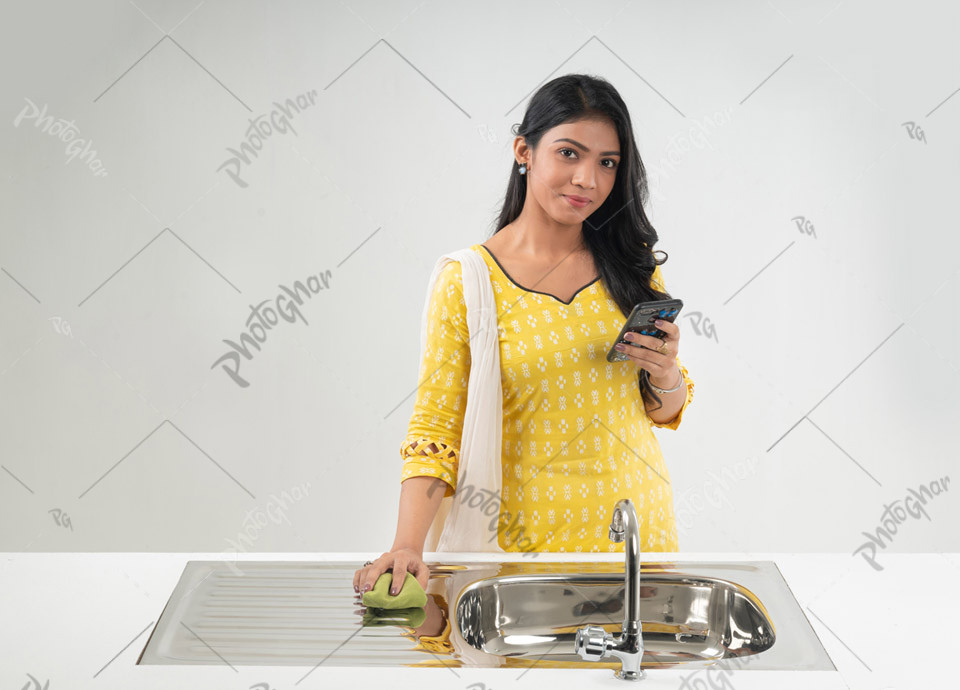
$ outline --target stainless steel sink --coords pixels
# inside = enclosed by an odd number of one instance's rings
[[[431,561],[427,606],[414,617],[406,611],[387,612],[364,607],[352,587],[353,572],[362,562],[344,561],[189,561],[137,663],[142,664],[293,665],[302,666],[564,667],[618,669],[619,660],[584,661],[573,651],[576,629],[591,624],[616,633],[623,622],[624,565],[622,560],[575,562],[524,558],[498,554],[499,561]],[[764,670],[836,670],[773,561],[756,562],[642,562],[640,612],[644,645],[643,668],[740,668]]]
[[[541,660],[582,661],[573,650],[577,628],[589,624],[602,627],[608,632],[619,633],[623,618],[624,578],[610,573],[500,576],[475,582],[461,593],[455,610],[459,634],[473,647],[493,655],[530,657]],[[642,621],[644,644],[643,666],[649,668],[663,667],[695,661],[712,662],[725,658],[757,654],[773,647],[776,637],[770,619],[752,591],[725,580],[667,572],[652,573],[641,568],[640,616]]]

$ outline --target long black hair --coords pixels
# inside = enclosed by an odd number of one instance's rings
[[[657,291],[650,286],[651,276],[657,265],[665,263],[669,255],[658,249],[665,257],[658,262],[652,248],[660,238],[644,211],[649,194],[646,172],[638,151],[628,110],[617,90],[603,78],[582,74],[568,74],[547,82],[532,96],[521,123],[513,127],[513,134],[523,136],[527,145],[535,149],[546,131],[558,125],[588,119],[604,119],[613,123],[618,133],[621,156],[613,188],[606,201],[583,222],[582,234],[603,282],[625,318],[639,302],[671,298],[669,293]],[[526,197],[525,176],[519,173],[519,165],[513,161],[502,209],[493,235],[520,216]],[[651,389],[644,371],[638,373],[642,398],[662,404],[661,398]]]

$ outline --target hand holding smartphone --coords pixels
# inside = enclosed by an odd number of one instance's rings
[[[624,335],[630,331],[659,338],[667,334],[654,325],[654,320],[659,319],[674,322],[683,305],[682,299],[668,299],[643,302],[636,305],[627,319],[613,346],[608,353],[606,358],[608,362],[629,361],[628,355],[615,349],[616,343],[624,343],[635,346],[638,344],[624,340]]]

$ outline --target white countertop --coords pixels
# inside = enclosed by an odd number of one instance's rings
[[[609,669],[478,669],[394,668],[385,679],[384,668],[315,667],[259,667],[135,665],[188,560],[224,560],[223,553],[1,553],[0,564],[0,687],[37,690],[205,688],[260,689],[365,687],[367,683],[389,681],[389,688],[473,688],[497,690],[548,685],[554,690],[590,687],[625,687]],[[889,690],[950,686],[943,681],[952,677],[949,629],[960,616],[960,603],[946,584],[960,579],[960,554],[878,554],[883,570],[877,571],[859,556],[843,554],[682,553],[643,555],[642,561],[775,561],[836,667],[838,672],[744,670],[721,672],[651,669],[639,688],[825,689],[838,688]],[[245,561],[365,561],[381,553],[247,553],[236,558]],[[427,554],[425,561],[523,560],[522,554]],[[549,553],[541,556],[552,561],[621,560],[622,554],[579,554]]]

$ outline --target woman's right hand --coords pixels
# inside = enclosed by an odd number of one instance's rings
[[[391,595],[396,595],[402,587],[408,571],[414,575],[425,592],[429,581],[430,572],[429,567],[422,561],[422,554],[410,548],[399,548],[385,553],[371,563],[356,570],[353,581],[355,591],[361,594],[373,588],[380,576],[387,571],[392,571],[392,578],[389,591]]]

